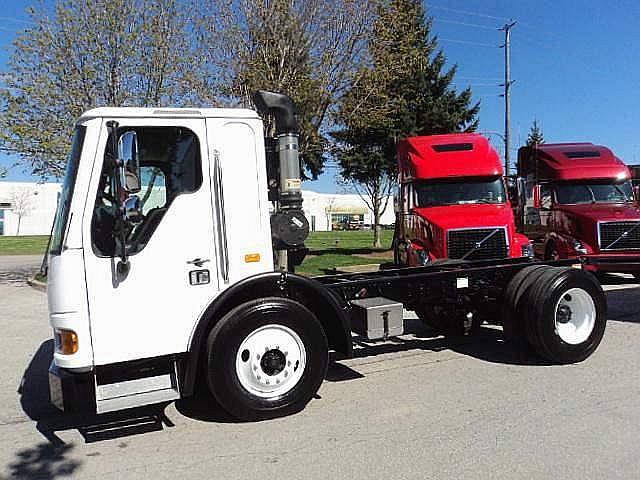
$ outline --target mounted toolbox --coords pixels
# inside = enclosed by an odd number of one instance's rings
[[[352,306],[352,330],[357,333],[366,337],[371,340],[378,339],[382,339],[403,334],[403,308],[402,304],[390,299],[382,297],[373,297],[362,299],[354,300],[350,302]]]

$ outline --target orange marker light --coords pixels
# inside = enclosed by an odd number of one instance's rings
[[[56,348],[58,352],[66,355],[75,354],[78,350],[78,336],[74,331],[66,329],[55,329],[54,331]]]
[[[254,253],[250,254],[246,254],[245,257],[245,261],[246,263],[250,263],[259,262],[260,260],[260,254],[258,253]]]

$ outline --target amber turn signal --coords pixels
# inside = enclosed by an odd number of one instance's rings
[[[74,331],[66,329],[55,329],[55,341],[57,350],[61,353],[66,355],[75,354],[78,350],[78,339],[77,335]]]
[[[258,253],[254,253],[250,254],[246,254],[245,257],[245,261],[246,263],[250,263],[259,262],[260,260],[260,254]]]

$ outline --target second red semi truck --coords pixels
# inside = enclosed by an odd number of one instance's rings
[[[462,260],[486,260],[534,256],[531,243],[525,235],[516,232],[513,212],[509,201],[500,158],[486,138],[479,134],[455,134],[412,137],[402,140],[398,147],[399,189],[396,228],[394,243],[396,263],[409,266],[422,266],[439,259]]]
[[[640,211],[634,195],[629,168],[606,147],[589,143],[559,143],[533,146],[520,148],[518,156],[518,175],[522,180],[522,197],[516,210],[520,230],[533,240],[537,257],[550,260],[580,257],[586,269],[593,272],[620,272],[640,275]]]

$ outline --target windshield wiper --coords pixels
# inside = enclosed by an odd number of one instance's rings
[[[627,197],[625,193],[621,188],[616,185],[613,185],[616,190],[621,194],[623,198],[625,203],[632,201]]]

